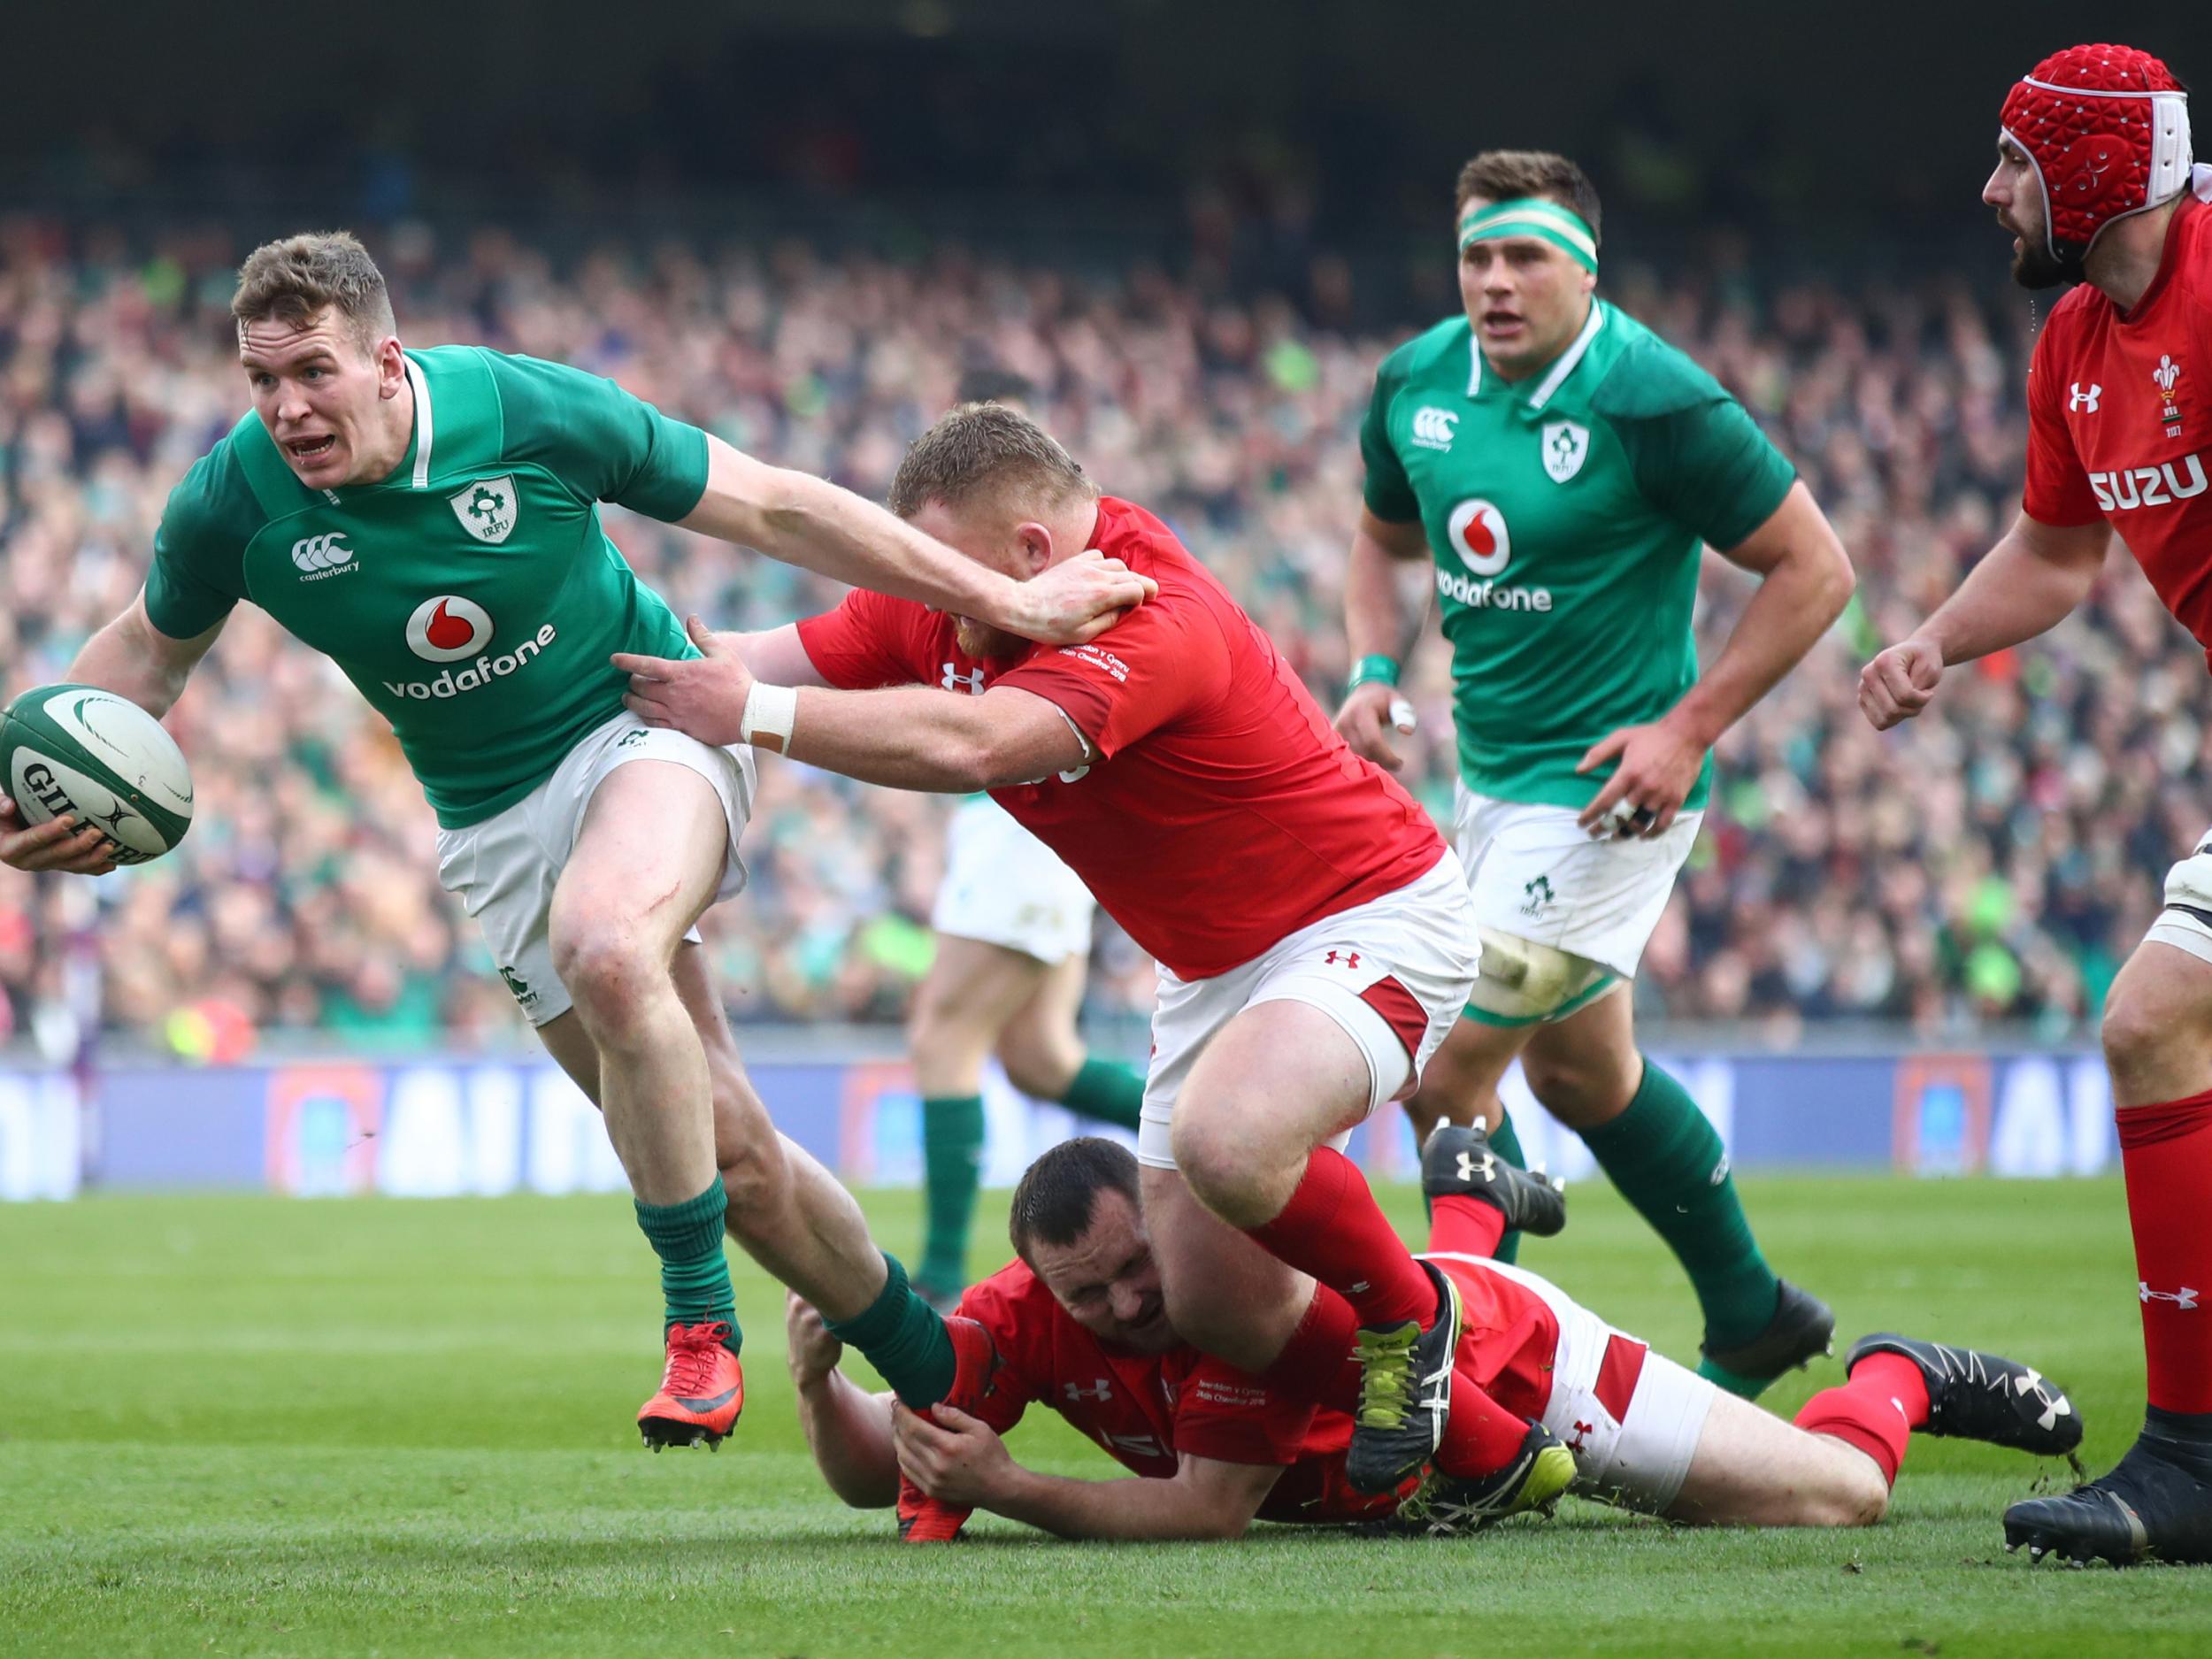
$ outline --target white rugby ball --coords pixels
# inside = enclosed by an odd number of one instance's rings
[[[63,684],[35,687],[19,695],[0,718],[0,778],[27,827],[63,815],[97,827],[107,837],[119,864],[140,864],[173,849],[188,832],[194,810],[190,772],[181,751],[157,720],[128,699],[96,687]]]

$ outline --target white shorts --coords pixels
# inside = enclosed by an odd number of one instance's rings
[[[948,828],[946,869],[932,912],[931,925],[937,933],[1005,947],[1051,966],[1071,956],[1088,956],[1095,902],[1083,882],[1057,856],[987,795],[961,804]]]
[[[1216,1033],[1247,1008],[1279,999],[1306,1003],[1330,1016],[1357,1044],[1367,1060],[1371,1083],[1368,1110],[1410,1092],[1423,1068],[1460,1015],[1476,976],[1479,949],[1465,879],[1456,856],[1448,849],[1432,871],[1399,890],[1333,915],[1290,934],[1262,956],[1211,978],[1186,981],[1162,966],[1138,1142],[1138,1160],[1151,1168],[1173,1169],[1170,1128],[1178,1094],[1194,1062]]]
[[[739,853],[739,838],[749,819],[757,778],[750,746],[710,747],[676,731],[648,726],[626,710],[590,732],[565,758],[555,772],[525,797],[486,820],[438,834],[439,879],[480,925],[501,975],[534,1026],[543,1026],[570,1010],[572,1002],[553,969],[548,923],[554,888],[575,843],[586,808],[597,787],[618,767],[639,760],[672,761],[705,777],[719,798],[728,826],[727,858],[715,902],[733,896],[746,885],[747,872]],[[685,937],[698,941],[695,927]]]
[[[2212,964],[2212,831],[2208,831],[2193,853],[2170,868],[2164,887],[2164,909],[2148,929],[2145,939],[2168,944]]]
[[[1455,786],[1455,841],[1472,888],[1478,921],[1485,927],[1589,960],[1625,979],[1632,979],[1702,821],[1702,811],[1684,812],[1656,838],[1594,840],[1578,826],[1575,808],[1498,801]]]
[[[1568,1443],[1577,1460],[1579,1494],[1647,1513],[1665,1513],[1680,1492],[1717,1390],[1717,1386],[1604,1322],[1548,1280],[1519,1268],[1485,1259],[1454,1255],[1446,1258],[1511,1279],[1538,1294],[1551,1309],[1561,1333],[1553,1361],[1551,1392],[1540,1421]]]

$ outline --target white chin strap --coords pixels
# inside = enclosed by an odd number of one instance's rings
[[[2151,96],[2152,150],[2147,200],[2150,204],[2161,204],[2190,186],[2192,180],[2192,143],[2185,94],[2157,93]]]

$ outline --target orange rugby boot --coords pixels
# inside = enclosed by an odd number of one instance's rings
[[[973,1415],[990,1392],[996,1364],[995,1350],[982,1325],[972,1319],[953,1315],[944,1320],[957,1363],[954,1380],[944,1402]],[[902,1472],[896,1509],[898,1531],[902,1540],[916,1543],[950,1541],[957,1536],[972,1509],[932,1499]]]
[[[733,1428],[743,1405],[743,1379],[738,1355],[726,1345],[733,1328],[725,1321],[673,1325],[666,1332],[666,1364],[660,1387],[641,1409],[637,1419],[643,1442],[657,1453],[665,1446],[705,1446],[713,1450]]]

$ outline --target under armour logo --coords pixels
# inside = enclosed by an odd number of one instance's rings
[[[1333,948],[1326,954],[1324,965],[1337,965],[1341,958],[1342,964],[1354,971],[1358,970],[1360,956],[1357,952],[1340,953]]]
[[[2145,1281],[2139,1281],[2139,1300],[2145,1303],[2158,1301],[2173,1302],[2179,1310],[2194,1310],[2198,1306],[2197,1297],[2199,1294],[2196,1288],[2185,1286],[2175,1292],[2153,1291]]]
[[[1486,1185],[1495,1180],[1496,1156],[1493,1152],[1484,1151],[1479,1162],[1471,1153],[1463,1150],[1456,1155],[1458,1179],[1463,1183],[1471,1183],[1479,1179]]]
[[[1071,1382],[1063,1385],[1071,1403],[1087,1399],[1097,1402],[1102,1402],[1111,1397],[1111,1390],[1109,1379],[1099,1377],[1092,1387],[1086,1388]]]
[[[2071,383],[2069,406],[2070,411],[2081,411],[2096,412],[2099,409],[2102,388],[2101,384],[2093,383],[2085,393],[2079,382]]]
[[[979,668],[964,674],[958,672],[954,663],[944,663],[940,685],[946,690],[965,689],[972,695],[980,695],[984,688],[984,671]]]

